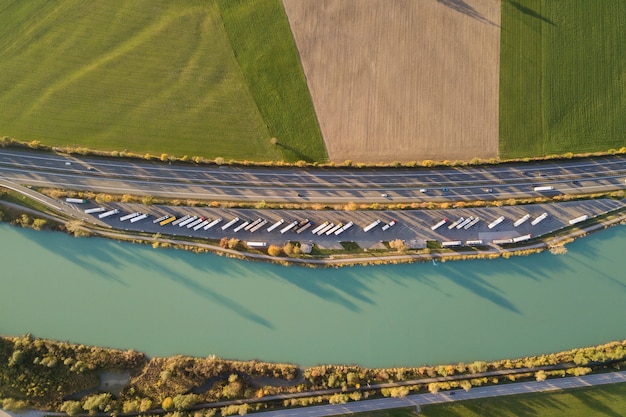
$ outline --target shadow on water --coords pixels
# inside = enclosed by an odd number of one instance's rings
[[[359,302],[372,305],[376,304],[371,290],[364,279],[358,276],[346,273],[349,268],[331,269],[314,269],[298,266],[285,267],[278,265],[264,264],[258,266],[261,277],[288,283],[326,301],[332,302],[342,306],[351,311],[358,312],[362,309],[356,304]],[[232,276],[250,276],[255,273],[251,270],[250,265],[256,265],[245,261],[233,261],[230,265],[229,271],[225,274]]]
[[[154,262],[154,257],[143,257],[139,251],[127,250],[129,243],[122,243],[100,238],[74,238],[51,231],[50,239],[40,239],[38,232],[26,230],[23,235],[43,249],[60,256],[94,275],[128,287],[128,278],[124,278],[127,265],[153,272],[155,276],[164,277],[182,285],[191,291],[230,310],[244,318],[270,329],[274,327],[272,323],[236,301],[223,295],[219,294],[205,286],[185,276],[170,266],[180,262],[181,253],[173,250],[163,250],[159,255],[158,261]],[[98,239],[97,250],[87,244],[87,239]],[[52,241],[58,243],[50,247],[43,243]],[[194,256],[194,254],[182,252],[182,256]]]
[[[607,272],[601,269],[596,265],[605,265],[610,266],[615,264],[615,254],[608,254],[606,248],[610,248],[614,247],[610,242],[615,239],[616,235],[624,231],[624,226],[616,226],[610,229],[593,234],[593,240],[589,239],[579,240],[568,245],[569,249],[574,256],[570,257],[571,263],[575,263],[577,266],[572,268],[580,270],[589,270],[593,278],[601,278],[619,287],[623,290],[626,290],[626,283],[623,279],[624,275],[622,271],[616,272]],[[618,279],[622,276],[622,280]]]
[[[527,15],[538,19],[544,22],[553,26],[556,26],[554,22],[551,20],[543,16],[537,12],[527,7],[522,5],[518,2],[514,1],[510,1],[510,4],[522,13]]]

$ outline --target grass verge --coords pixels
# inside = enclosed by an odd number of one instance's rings
[[[430,405],[424,406],[421,416],[426,417],[484,417],[531,416],[554,417],[583,417],[606,416],[626,416],[626,383],[593,387],[580,388],[550,393],[529,394],[465,401],[453,404]]]

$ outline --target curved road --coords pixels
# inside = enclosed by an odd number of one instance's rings
[[[553,186],[556,192],[572,193],[608,191],[624,188],[626,177],[626,156],[617,156],[475,167],[433,168],[299,168],[223,166],[199,166],[108,158],[81,157],[5,148],[0,150],[0,176],[17,183],[35,186],[49,186],[114,194],[150,195],[171,198],[248,201],[343,203],[350,201],[361,203],[380,202],[444,201],[501,199],[540,196],[533,187],[548,185]]]

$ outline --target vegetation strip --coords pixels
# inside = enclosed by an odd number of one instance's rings
[[[551,376],[583,375],[595,370],[619,369],[626,357],[626,341],[609,343],[604,345],[521,359],[409,368],[368,369],[355,366],[316,366],[302,369],[290,364],[276,364],[253,361],[229,361],[213,357],[195,358],[179,356],[168,358],[148,358],[139,352],[106,349],[33,338],[27,335],[20,337],[0,337],[0,371],[0,407],[11,410],[34,408],[62,411],[70,415],[106,415],[114,413],[118,415],[159,414],[177,411],[190,411],[207,407],[220,407],[223,415],[275,407],[317,404],[324,402],[343,403],[378,396],[403,397],[413,392],[463,388],[467,390],[474,386],[527,379],[543,380]],[[119,387],[107,387],[100,378],[106,371],[129,372]]]

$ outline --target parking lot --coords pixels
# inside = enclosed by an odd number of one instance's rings
[[[83,211],[97,208],[101,211],[89,214],[114,229],[196,238],[220,239],[224,237],[267,244],[283,244],[289,241],[296,241],[314,243],[326,248],[338,247],[338,242],[355,242],[364,248],[375,247],[377,243],[400,239],[419,247],[424,246],[426,241],[436,241],[447,246],[503,244],[510,239],[524,240],[546,234],[570,225],[570,222],[582,221],[622,207],[624,202],[608,199],[562,202],[561,203],[482,208],[438,210],[373,211],[335,211],[228,209],[199,207],[146,206],[139,204],[111,203],[100,206],[91,203],[74,205],[75,209]]]

